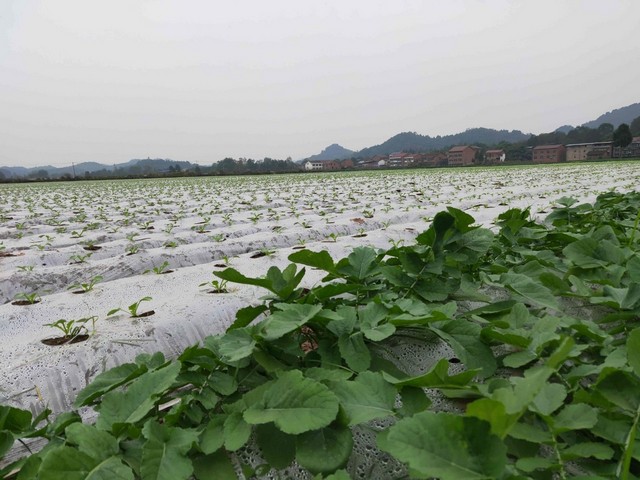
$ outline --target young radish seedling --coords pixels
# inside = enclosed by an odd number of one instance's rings
[[[68,287],[68,290],[76,290],[72,293],[86,293],[92,290],[98,282],[102,281],[103,277],[98,275],[91,279],[88,283],[77,283],[72,285]]]
[[[108,312],[107,316],[111,316],[115,314],[120,311],[125,313],[129,313],[132,318],[136,318],[153,315],[155,312],[152,310],[145,312],[138,312],[141,303],[147,301],[151,301],[152,299],[151,297],[147,296],[135,302],[127,307],[128,312],[123,309],[119,307],[111,310]]]

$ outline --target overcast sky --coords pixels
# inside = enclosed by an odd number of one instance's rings
[[[640,101],[640,0],[431,1],[373,0],[241,0],[235,1],[179,0],[0,0],[0,166],[67,165],[84,161],[119,163],[134,158],[159,157],[208,164],[228,156],[258,158],[304,158],[335,142],[354,150],[381,143],[398,132],[412,131],[433,136],[455,133],[477,126],[537,133],[553,130],[563,124],[581,125],[607,111]]]

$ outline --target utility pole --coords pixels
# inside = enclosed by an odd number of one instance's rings
[[[76,178],[75,165],[74,161],[73,163],[72,161],[73,176],[74,180]]]

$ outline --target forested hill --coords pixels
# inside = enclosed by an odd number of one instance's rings
[[[427,135],[421,135],[414,132],[403,132],[392,137],[383,143],[372,147],[365,148],[357,153],[357,157],[371,157],[377,155],[387,155],[394,152],[407,151],[426,152],[436,150],[441,150],[454,145],[477,144],[493,145],[502,142],[515,143],[525,141],[531,136],[518,130],[497,130],[485,128],[472,128],[460,133],[451,135],[431,137]]]
[[[597,119],[583,124],[583,126],[591,128],[596,128],[604,123],[611,123],[615,128],[623,123],[630,124],[635,118],[640,117],[640,103],[636,103],[616,109],[599,116]]]

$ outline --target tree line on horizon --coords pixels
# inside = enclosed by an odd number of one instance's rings
[[[37,169],[22,177],[8,178],[0,169],[0,182],[61,180],[156,177],[165,177],[217,175],[289,173],[304,171],[302,165],[293,161],[290,157],[283,160],[266,157],[261,160],[242,158],[236,159],[227,157],[208,166],[204,166],[187,162],[173,162],[162,159],[146,159],[132,165],[120,166],[113,169],[103,169],[95,171],[76,172],[75,178],[70,172],[54,178],[46,169]],[[566,131],[559,129],[552,132],[532,135],[527,140],[515,142],[502,141],[495,143],[474,142],[480,149],[481,158],[487,149],[502,149],[510,162],[531,162],[531,148],[542,145],[584,143],[613,141],[613,146],[626,147],[635,136],[640,136],[640,115],[628,125],[624,123],[615,128],[611,123],[604,123],[595,128],[580,126]],[[401,148],[393,150],[411,153],[421,153],[417,148]],[[351,158],[356,163],[365,159],[360,151],[354,154]],[[399,134],[397,137],[409,134]]]

